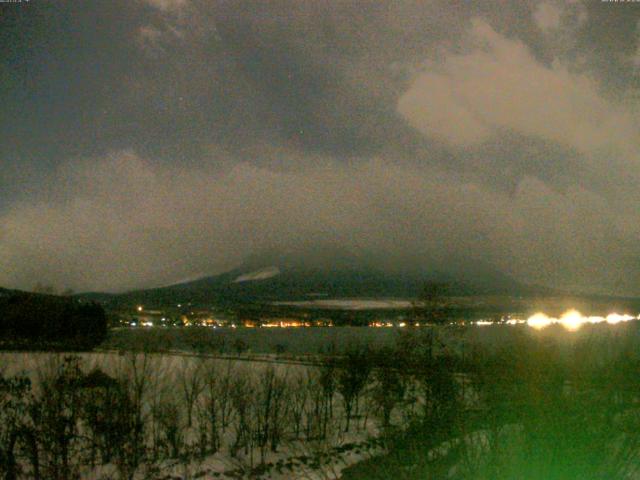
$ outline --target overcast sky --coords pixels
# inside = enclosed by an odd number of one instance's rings
[[[640,295],[640,3],[561,1],[308,1],[110,0],[86,2],[33,0],[0,4],[0,286],[30,289],[38,282],[64,289],[117,291],[164,284],[226,270],[265,248],[328,243],[381,258],[426,257],[479,259],[522,281],[572,289]]]

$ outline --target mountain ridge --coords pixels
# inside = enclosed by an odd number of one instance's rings
[[[307,255],[302,251],[293,252],[271,251],[249,257],[237,267],[222,273],[162,287],[137,290],[121,294],[109,295],[109,299],[127,303],[151,303],[156,304],[189,302],[214,304],[237,303],[264,303],[282,301],[302,300],[320,296],[330,298],[416,298],[427,282],[448,283],[451,288],[451,294],[457,296],[480,295],[541,295],[554,293],[554,289],[524,284],[480,261],[464,260],[437,263],[427,262],[402,265],[392,268],[382,265],[373,257],[351,254],[343,250],[316,250],[312,255]]]

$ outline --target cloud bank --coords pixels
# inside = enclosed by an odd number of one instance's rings
[[[612,5],[592,5],[574,1],[493,3],[407,2],[373,5],[364,10],[355,4],[202,2],[194,0],[152,0],[127,4],[131,14],[122,18],[119,4],[100,6],[109,30],[85,29],[95,10],[79,10],[72,25],[83,42],[53,42],[69,26],[53,10],[33,33],[53,41],[33,51],[17,45],[15,63],[42,81],[28,83],[20,70],[6,82],[16,95],[20,84],[31,85],[25,93],[5,98],[14,123],[0,131],[3,141],[0,200],[0,285],[28,289],[41,282],[61,289],[118,291],[161,285],[223,271],[264,249],[301,244],[333,244],[396,264],[424,259],[472,258],[488,263],[522,281],[571,289],[640,295],[640,191],[640,108],[635,43],[621,49],[615,35],[637,34],[637,21]]]

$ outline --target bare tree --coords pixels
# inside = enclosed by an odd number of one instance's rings
[[[301,432],[301,427],[307,405],[310,392],[309,383],[309,374],[306,375],[298,374],[290,382],[291,400],[290,404],[291,410],[291,416],[293,424],[295,438],[298,439]]]
[[[424,284],[417,300],[413,302],[412,315],[408,321],[413,324],[420,322],[422,324],[440,325],[449,321],[451,315],[452,309],[450,298],[452,287],[449,283],[443,282],[429,281]]]
[[[200,448],[202,454],[217,452],[220,447],[222,433],[224,428],[222,424],[223,407],[225,402],[228,402],[229,395],[229,391],[223,391],[223,384],[224,376],[220,375],[215,361],[209,361],[205,366],[203,370],[203,397],[198,409],[200,437]]]
[[[116,453],[116,463],[122,479],[132,479],[136,471],[144,459],[146,453],[145,430],[147,423],[145,404],[149,389],[150,382],[154,374],[151,364],[150,357],[146,352],[141,354],[133,352],[125,357],[124,363],[120,365],[119,380],[122,384],[127,386],[126,393],[128,407],[126,411],[125,420],[128,434],[125,441],[119,447]]]
[[[218,385],[218,397],[220,409],[220,419],[222,431],[224,432],[228,426],[233,414],[233,407],[231,399],[231,395],[234,384],[235,376],[238,370],[234,368],[234,362],[230,360],[226,362],[226,367]]]
[[[182,455],[184,440],[181,418],[181,410],[176,402],[167,399],[161,402],[155,414],[156,420],[160,427],[161,435],[161,446],[166,457],[173,458],[178,458]]]
[[[375,370],[373,371],[374,383],[371,392],[372,399],[376,405],[380,408],[382,415],[382,425],[386,429],[390,426],[392,413],[397,404],[403,401],[406,389],[406,383],[403,378],[397,362],[398,352],[390,348],[384,348],[375,354]]]
[[[269,366],[260,373],[255,395],[255,404],[254,408],[257,444],[260,450],[260,461],[264,463],[267,447],[275,452],[280,444],[289,409],[288,400],[288,392],[286,379],[277,374],[273,366]]]
[[[238,372],[230,392],[230,396],[235,415],[234,428],[235,437],[230,447],[230,453],[232,457],[235,457],[240,449],[244,449],[245,456],[249,454],[253,444],[252,404],[254,392],[254,388],[246,371],[241,372],[243,373]]]
[[[16,450],[26,417],[31,387],[29,379],[25,377],[16,377],[5,379],[0,376],[0,476],[6,480],[16,480],[18,472],[18,466],[16,458]]]
[[[356,413],[360,395],[367,383],[372,367],[368,349],[364,349],[352,346],[346,352],[337,371],[337,389],[342,396],[345,413],[345,432],[349,431],[353,412],[355,407]]]
[[[55,376],[48,378],[41,385],[41,394],[38,401],[39,408],[40,440],[45,459],[44,467],[48,476],[55,478],[77,478],[79,474],[79,442],[78,419],[81,407],[80,391],[77,387],[82,374],[78,357],[66,357]]]
[[[187,427],[191,428],[193,424],[193,415],[194,407],[198,398],[204,389],[204,383],[202,373],[203,363],[197,359],[192,361],[185,359],[180,370],[178,381],[181,389],[182,397],[185,403],[187,418],[186,416]]]
[[[338,386],[337,384],[336,363],[331,357],[325,361],[320,369],[318,382],[321,388],[322,394],[320,407],[321,411],[320,423],[321,427],[320,434],[322,438],[326,438],[329,421],[333,419],[333,402],[335,393]]]

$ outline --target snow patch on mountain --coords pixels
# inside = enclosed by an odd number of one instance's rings
[[[232,283],[238,283],[248,281],[265,280],[276,276],[281,273],[280,268],[273,266],[258,270],[238,276]]]

